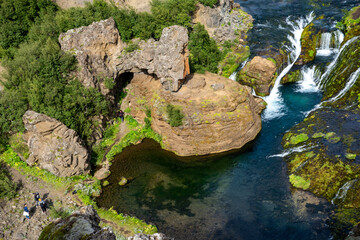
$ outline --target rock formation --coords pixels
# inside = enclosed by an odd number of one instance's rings
[[[261,122],[260,113],[264,107],[263,101],[258,98],[254,98],[249,87],[243,86],[232,80],[210,73],[189,75],[186,82],[178,92],[174,92],[164,91],[161,87],[160,83],[150,76],[143,74],[136,74],[128,86],[128,95],[123,101],[121,108],[124,109],[130,108],[132,116],[140,122],[144,121],[146,108],[150,108],[152,115],[152,127],[154,131],[162,135],[165,149],[172,151],[181,156],[201,155],[221,152],[233,149],[238,149],[242,147],[247,143],[255,138],[261,129]],[[167,109],[170,104],[180,110],[184,117],[181,126],[175,127],[170,126]]]
[[[113,85],[120,74],[127,72],[145,72],[149,74],[154,74],[161,82],[165,90],[176,91],[180,88],[182,81],[189,72],[188,53],[187,47],[188,43],[188,34],[186,28],[179,26],[174,26],[163,29],[162,35],[159,41],[151,39],[144,41],[135,40],[128,44],[122,42],[114,20],[111,18],[99,22],[95,22],[88,26],[70,30],[65,33],[60,34],[59,39],[62,50],[69,52],[75,55],[80,65],[81,69],[78,74],[79,78],[86,87],[94,87],[99,89],[101,93],[111,98],[111,88],[107,85]]]
[[[82,207],[79,211],[75,212],[70,216],[64,219],[60,219],[50,224],[44,228],[38,240],[56,239],[79,240],[116,240],[116,237],[114,233],[108,229],[102,229],[99,225],[100,219],[97,213],[91,205],[86,207]]]
[[[233,8],[234,6],[238,7],[238,5],[234,5],[232,0],[220,0],[217,7],[213,8],[199,4],[197,4],[197,9],[194,15],[193,22],[196,23],[201,23],[209,33],[209,35],[217,41],[217,43],[221,44],[228,40],[231,41],[241,38],[242,34],[244,34],[252,28],[252,24],[253,20],[252,16],[238,8]]]
[[[26,130],[24,137],[28,144],[30,155],[26,161],[30,165],[36,164],[41,168],[45,169],[54,174],[61,177],[85,174],[89,173],[89,154],[82,141],[74,130],[68,128],[63,124],[57,120],[30,110],[23,115],[23,120]]]
[[[314,21],[307,26],[305,28],[301,36],[301,53],[299,57],[295,63],[295,65],[303,65],[310,62],[314,60],[316,55],[316,49],[317,43],[319,40],[321,36],[321,31],[320,33],[319,28],[315,26]]]
[[[257,56],[245,65],[245,67],[237,74],[237,79],[240,83],[251,87],[255,90],[256,94],[262,96],[269,95],[271,89],[274,84],[276,77],[276,65],[273,61]]]

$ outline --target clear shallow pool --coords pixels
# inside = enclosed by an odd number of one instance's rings
[[[304,69],[304,83],[279,87],[280,109],[283,114],[274,118],[264,119],[262,131],[253,143],[248,145],[247,151],[237,151],[214,156],[202,157],[180,158],[161,149],[159,145],[150,140],[146,140],[141,144],[127,148],[114,161],[111,169],[112,173],[108,180],[111,184],[104,188],[104,193],[96,200],[101,207],[113,207],[120,212],[136,216],[156,225],[160,231],[178,239],[330,239],[331,233],[325,222],[332,207],[325,201],[305,192],[291,190],[288,180],[286,164],[281,157],[274,156],[282,152],[281,141],[283,134],[289,129],[304,118],[305,114],[320,102],[321,94],[309,77],[314,76],[309,69],[313,68],[314,64]],[[250,0],[239,3],[256,19],[254,28],[249,39],[253,56],[269,45],[280,45],[286,43],[291,30],[285,19],[304,17],[312,11],[317,15],[325,13],[329,16],[324,19],[324,25],[331,31],[335,19],[342,17],[341,8],[352,8],[358,1],[327,1],[324,8],[319,1],[311,1],[311,5],[305,1]],[[315,65],[330,62],[334,55],[317,58]],[[127,187],[121,187],[117,184],[122,176],[131,180]],[[257,39],[263,39],[260,43]]]

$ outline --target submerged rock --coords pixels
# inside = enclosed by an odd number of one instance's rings
[[[114,101],[114,86],[122,73],[129,72],[137,73],[142,72],[153,74],[160,80],[165,90],[176,91],[180,88],[182,81],[190,71],[188,60],[189,53],[187,49],[188,41],[188,32],[186,28],[179,26],[172,26],[164,29],[159,42],[152,39],[145,41],[134,40],[128,44],[122,42],[114,20],[111,18],[99,22],[95,22],[88,26],[70,30],[65,33],[60,34],[59,39],[62,50],[74,54],[79,62],[80,70],[77,74],[84,86],[98,88],[104,96],[105,95]]]
[[[79,211],[74,213],[68,217],[64,219],[60,219],[52,223],[44,228],[38,240],[62,239],[71,240],[116,240],[116,236],[111,230],[107,229],[102,229],[99,225],[100,219],[97,213],[91,205],[86,207],[82,207]]]
[[[263,100],[253,97],[249,87],[243,86],[232,80],[209,73],[204,74],[199,74],[189,75],[187,81],[179,91],[175,93],[164,91],[159,82],[150,76],[143,74],[136,74],[127,87],[128,91],[127,97],[123,100],[122,109],[130,109],[130,114],[139,122],[143,123],[146,116],[145,112],[147,107],[151,109],[152,123],[153,130],[163,136],[163,144],[165,149],[172,151],[181,156],[201,155],[222,152],[243,147],[247,143],[253,140],[257,135],[261,129],[261,121],[260,114],[264,107]],[[168,109],[177,109],[183,117],[179,126],[171,126],[171,119]]]
[[[276,64],[271,60],[256,56],[249,62],[245,66],[237,75],[237,81],[242,84],[252,87],[255,90],[256,94],[262,96],[269,95],[270,91],[273,86],[276,79]]]
[[[29,158],[26,160],[29,165],[37,164],[41,168],[45,169],[54,174],[61,177],[85,174],[88,174],[90,169],[89,160],[90,156],[83,142],[75,131],[66,127],[66,126],[57,120],[49,117],[43,114],[28,110],[23,116],[23,120],[26,131],[24,138],[27,142],[30,154]]]

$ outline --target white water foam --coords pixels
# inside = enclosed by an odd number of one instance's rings
[[[298,152],[303,152],[315,147],[316,146],[309,147],[303,146],[299,146],[301,147],[296,147],[288,149],[283,152],[279,154],[276,154],[268,156],[267,158],[278,157],[285,157],[293,153]]]
[[[235,81],[236,80],[236,76],[239,71],[245,66],[249,59],[248,57],[246,60],[242,62],[235,72],[232,73],[229,78],[230,79]]]
[[[335,96],[324,102],[334,102],[343,97],[352,87],[358,79],[360,75],[360,69],[359,67],[356,71],[351,74],[344,88]]]
[[[358,181],[358,179],[354,179],[352,180],[351,180],[345,183],[338,191],[336,195],[331,201],[331,202],[334,206],[334,202],[337,200],[343,200],[340,202],[343,202],[344,201],[348,191],[353,185],[354,183]]]
[[[276,80],[273,88],[269,96],[262,98],[267,102],[267,106],[264,112],[263,117],[264,120],[269,120],[283,116],[285,113],[285,108],[281,94],[279,91],[280,81],[288,72],[292,67],[298,58],[301,52],[301,43],[300,41],[301,35],[304,29],[315,17],[313,11],[304,18],[301,18],[295,21],[296,22],[291,21],[289,17],[286,19],[286,23],[292,28],[291,33],[293,34],[288,35],[288,39],[292,45],[288,49],[290,53],[289,58],[288,65],[279,75]]]
[[[329,56],[339,51],[340,46],[344,38],[344,35],[338,29],[337,31],[331,32],[326,32],[321,34],[320,43],[320,45],[317,51],[316,55],[319,56]]]
[[[353,42],[359,38],[359,36],[357,36],[347,41],[341,48],[334,59],[326,69],[326,70],[319,80],[318,86],[320,87],[318,88],[322,88],[326,85],[327,81],[328,78],[330,74],[336,65],[344,49]]]
[[[320,72],[316,70],[316,67],[314,66],[310,67],[303,67],[301,70],[300,82],[298,83],[299,89],[298,87],[297,92],[308,93],[314,92],[318,92],[319,90],[318,86],[316,84],[316,80],[320,74]]]

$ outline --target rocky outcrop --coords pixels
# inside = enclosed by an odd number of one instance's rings
[[[73,240],[116,240],[116,236],[111,230],[107,229],[102,229],[99,225],[100,219],[97,213],[92,206],[82,207],[82,208],[68,217],[64,219],[60,219],[50,224],[44,228],[38,240],[62,239]]]
[[[182,81],[189,73],[188,52],[187,48],[188,42],[188,34],[186,28],[179,26],[174,26],[163,29],[161,37],[159,41],[151,39],[144,41],[135,40],[128,44],[122,42],[114,20],[111,18],[106,20],[94,23],[88,26],[70,30],[65,33],[60,34],[59,39],[62,50],[69,52],[75,55],[79,63],[81,69],[78,73],[78,77],[86,87],[94,87],[100,90],[103,94],[114,100],[111,90],[118,78],[122,73],[129,72],[137,73],[142,72],[155,75],[161,82],[165,90],[176,91],[180,88]]]
[[[295,63],[295,65],[304,65],[314,60],[316,55],[317,50],[316,49],[317,43],[320,39],[321,37],[321,33],[318,27],[317,28],[313,22],[311,23],[305,27],[301,35],[301,51],[300,55]]]
[[[202,24],[208,32],[211,37],[214,38],[217,43],[221,44],[228,40],[232,41],[236,39],[243,39],[246,32],[252,28],[252,24],[253,20],[252,16],[245,12],[239,8],[232,8],[239,5],[233,5],[233,0],[220,0],[217,7],[213,8],[199,4],[197,4],[197,9],[194,15],[193,22]]]
[[[271,89],[274,84],[276,77],[276,64],[271,60],[256,56],[249,62],[245,66],[237,75],[237,79],[240,83],[251,87],[255,90],[256,94],[262,96],[269,95]]]
[[[222,152],[233,149],[239,149],[255,138],[261,129],[261,121],[260,114],[264,107],[263,101],[258,98],[254,98],[249,87],[243,86],[232,80],[210,73],[189,75],[186,84],[176,93],[163,90],[159,82],[150,76],[143,74],[136,74],[128,86],[128,96],[123,100],[122,109],[131,109],[130,114],[137,120],[142,123],[144,122],[146,108],[150,108],[152,116],[152,129],[163,136],[163,145],[165,149],[172,151],[181,156],[201,155]],[[171,119],[168,110],[169,106],[179,110],[183,117],[181,126],[172,127],[169,123]]]
[[[85,174],[89,174],[89,154],[82,141],[74,130],[68,128],[63,124],[57,120],[49,117],[43,114],[40,114],[33,111],[28,111],[22,116],[26,131],[24,137],[29,148],[30,156],[26,161],[30,165],[36,164],[41,168],[45,169],[54,174],[61,177]]]

